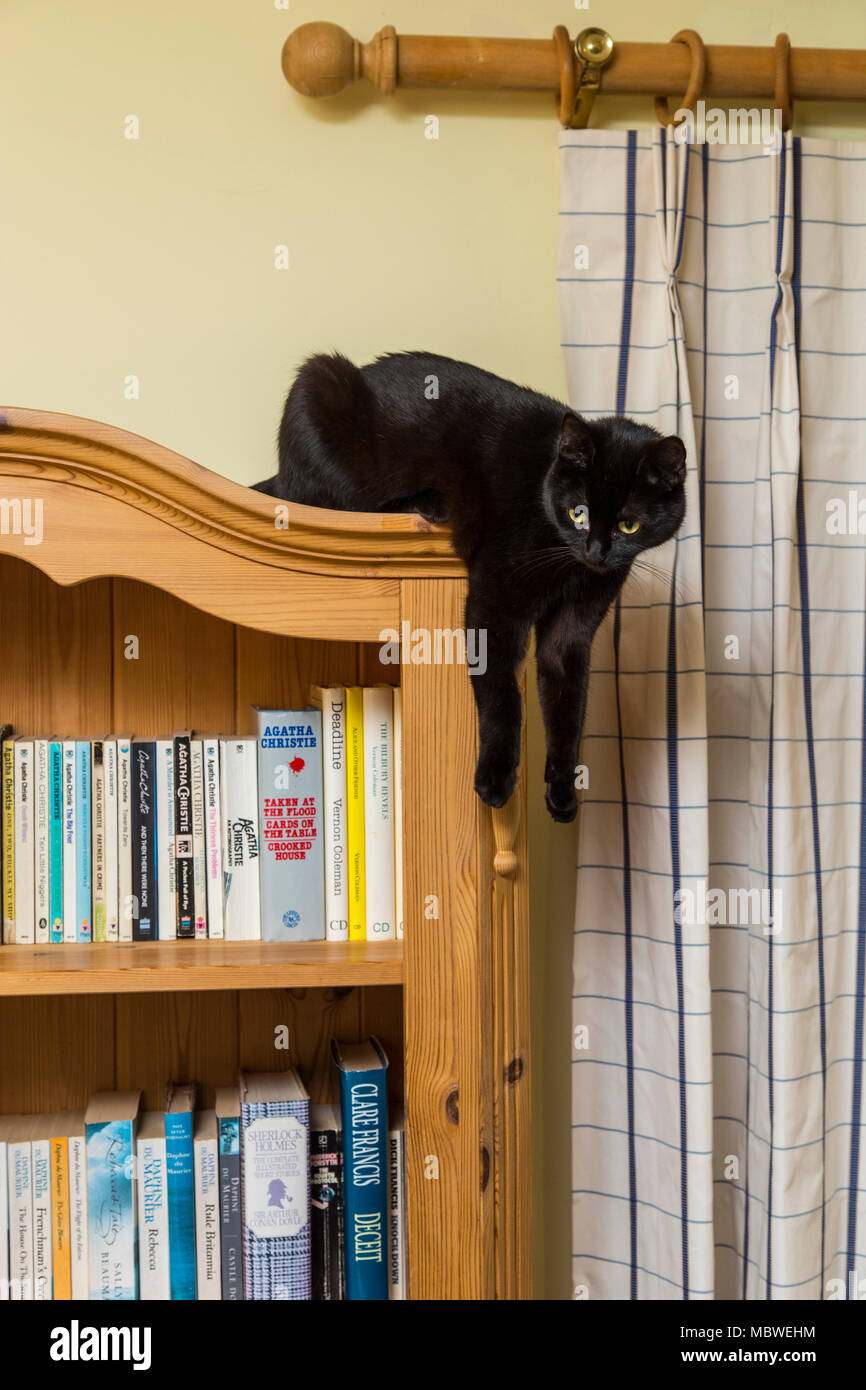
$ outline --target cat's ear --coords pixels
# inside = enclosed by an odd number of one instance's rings
[[[686,472],[686,450],[680,438],[676,436],[668,436],[650,445],[645,454],[641,464],[641,477],[648,487],[668,493],[683,484]]]
[[[578,415],[569,411],[563,418],[557,449],[557,456],[573,468],[582,471],[589,467],[594,453],[594,442],[585,421]]]

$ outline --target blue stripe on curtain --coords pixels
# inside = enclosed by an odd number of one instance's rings
[[[616,670],[617,712],[622,814],[623,858],[623,887],[625,910],[625,1024],[627,1067],[627,1096],[629,1139],[628,1153],[630,1217],[630,1299],[637,1300],[637,1276],[638,1214],[635,1139],[634,1050],[632,991],[633,987],[632,925],[630,863],[629,813],[618,671],[620,655],[621,611],[617,600],[614,621],[613,644]],[[637,133],[628,132],[626,151],[626,233],[616,412],[621,415],[625,411],[634,280],[635,248],[635,185]]]

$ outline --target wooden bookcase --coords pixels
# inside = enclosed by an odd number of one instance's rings
[[[340,513],[295,506],[277,515],[276,502],[138,437],[87,420],[17,409],[0,414],[0,720],[36,736],[164,735],[187,725],[207,733],[251,731],[250,706],[295,707],[306,703],[309,683],[401,682],[404,702],[405,940],[397,943],[297,944],[204,942],[0,947],[0,1113],[79,1107],[96,1089],[141,1087],[147,1107],[160,1105],[166,1079],[197,1080],[205,1087],[233,1082],[239,1066],[270,1070],[296,1063],[316,1100],[328,1083],[329,1038],[380,1035],[389,1055],[392,1098],[407,1102],[410,1296],[418,1300],[530,1297],[528,922],[523,781],[507,807],[491,814],[472,791],[476,730],[470,677],[460,664],[381,666],[377,655],[383,629],[461,627],[466,578],[444,531],[416,517]],[[17,521],[20,503],[42,509],[42,538],[34,545]],[[275,1051],[275,1028],[289,1025],[291,1051]]]

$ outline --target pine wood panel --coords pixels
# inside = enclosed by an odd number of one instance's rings
[[[91,998],[0,999],[0,1113],[34,1113],[82,1107],[94,1090],[115,1088],[114,1001],[111,995]]]
[[[404,833],[406,856],[406,924],[405,1047],[408,1155],[410,1277],[412,1298],[492,1298],[494,1290],[492,1185],[484,1182],[483,1147],[490,1151],[492,1130],[492,1052],[483,1035],[490,1015],[491,973],[488,902],[483,901],[479,838],[480,805],[473,789],[476,734],[472,692],[464,667],[441,665],[403,667],[404,735]],[[453,629],[462,625],[466,585],[461,581],[407,580],[403,586],[402,618],[414,627]],[[424,915],[432,895],[438,901],[438,920]],[[441,1251],[449,1251],[446,1267],[441,1267]]]
[[[242,995],[239,1004],[239,1044],[244,1066],[251,1070],[276,1071],[291,1065],[297,1067],[306,1084],[314,1103],[337,1100],[338,1093],[330,1051],[331,1036],[355,1042],[361,1035],[360,1014],[360,990],[329,987],[321,990],[273,990],[251,995]],[[277,1030],[289,1030],[289,1049],[276,1046]]]
[[[162,1109],[167,1081],[197,1082],[203,1087],[232,1084],[236,1078],[239,1063],[237,1017],[238,1005],[236,992],[227,991],[218,993],[189,993],[155,994],[117,998],[117,1089],[142,1089],[144,1108]]]
[[[54,735],[75,737],[108,732],[112,728],[111,645],[111,581],[99,579],[73,589],[62,589],[31,565],[0,552],[0,632],[2,636],[2,658],[0,662],[0,719],[14,723],[15,731],[41,737]]]
[[[350,643],[295,640],[239,626],[236,633],[236,689],[235,728],[238,733],[255,731],[251,706],[267,708],[303,708],[308,704],[310,685],[351,684],[357,681],[358,658],[356,645]]]

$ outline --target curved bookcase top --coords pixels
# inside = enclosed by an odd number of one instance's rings
[[[157,444],[113,426],[73,416],[26,409],[0,408],[0,477],[26,477],[34,484],[52,484],[99,494],[157,519],[161,525],[191,534],[201,541],[245,559],[307,574],[396,580],[402,577],[460,576],[464,569],[451,549],[448,528],[435,527],[417,515],[343,512],[285,503],[232,481]],[[24,557],[39,565],[41,559],[24,551]]]

